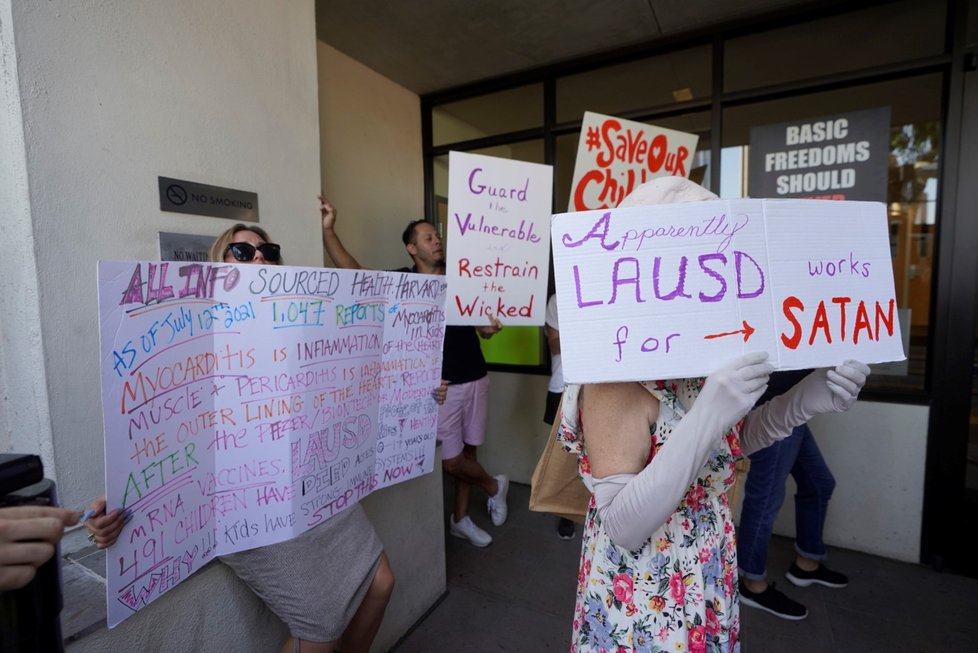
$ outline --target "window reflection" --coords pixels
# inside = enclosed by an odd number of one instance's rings
[[[603,68],[557,79],[557,123],[581,120],[584,112],[589,111],[616,116],[645,109],[667,106],[679,102],[709,98],[711,93],[711,50],[707,45]]]
[[[850,112],[873,107],[889,106],[891,111],[886,198],[888,212],[895,291],[902,330],[908,340],[908,362],[875,366],[868,388],[876,390],[895,389],[923,389],[933,280],[935,232],[938,216],[936,211],[939,180],[941,78],[939,74],[907,79],[736,107],[724,111],[724,145],[721,156],[721,196],[733,198],[749,195],[745,171],[750,157],[749,130],[754,126]]]
[[[916,0],[906,0],[810,22],[792,25],[727,41],[724,47],[724,91],[737,91],[877,66],[943,53],[945,16],[943,3],[923,3]]]
[[[543,127],[543,84],[532,84],[436,106],[432,111],[432,141],[435,146],[456,142],[461,142],[526,129]]]

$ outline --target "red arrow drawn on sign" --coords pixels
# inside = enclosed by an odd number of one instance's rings
[[[752,327],[745,320],[741,323],[743,324],[743,329],[734,331],[704,336],[704,339],[712,339],[743,333],[744,342],[747,342],[749,338],[756,330]]]

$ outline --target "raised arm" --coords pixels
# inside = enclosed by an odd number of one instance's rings
[[[335,266],[345,269],[363,269],[362,265],[348,252],[335,232],[335,223],[338,212],[323,194],[318,194],[322,223],[322,232],[323,242],[328,255]]]

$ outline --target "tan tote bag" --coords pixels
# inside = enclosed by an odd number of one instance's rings
[[[562,399],[551,432],[532,476],[529,506],[530,511],[551,513],[580,523],[584,521],[591,495],[579,477],[577,456],[564,450],[557,441],[556,436],[560,422]]]

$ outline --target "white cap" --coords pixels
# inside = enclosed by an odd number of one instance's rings
[[[673,176],[661,176],[653,179],[637,187],[619,203],[619,208],[686,202],[717,200],[718,196],[699,185],[683,177]]]

